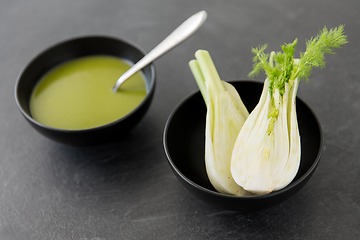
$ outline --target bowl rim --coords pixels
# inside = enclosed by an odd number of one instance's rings
[[[172,168],[183,180],[197,189],[218,197],[226,198],[241,199],[245,200],[250,199],[261,199],[279,195],[283,194],[288,191],[294,188],[298,185],[302,183],[308,176],[312,174],[318,165],[323,151],[324,142],[324,138],[323,133],[320,122],[312,109],[301,98],[297,96],[295,101],[300,101],[310,111],[314,118],[319,128],[319,132],[320,140],[319,149],[316,157],[314,161],[310,167],[302,176],[297,179],[292,181],[285,187],[279,190],[270,193],[259,195],[242,196],[230,195],[218,192],[204,187],[196,183],[191,180],[180,171],[175,164],[172,159],[167,145],[168,131],[169,126],[174,116],[184,103],[188,101],[196,95],[200,94],[199,89],[191,93],[178,103],[175,107],[171,112],[166,122],[163,133],[163,146],[168,162]],[[264,83],[256,81],[250,80],[229,80],[228,83],[235,83],[244,82],[251,83],[262,84]]]
[[[155,89],[156,76],[156,72],[155,67],[153,62],[148,65],[151,71],[150,84],[145,97],[133,110],[124,116],[114,121],[98,126],[90,128],[78,129],[67,129],[52,127],[44,124],[37,121],[29,114],[23,109],[19,101],[18,96],[18,90],[21,79],[24,73],[30,66],[34,61],[42,56],[47,52],[61,45],[71,43],[69,42],[85,40],[92,38],[107,39],[115,41],[124,43],[136,49],[144,55],[148,54],[145,50],[138,45],[128,40],[121,38],[109,35],[84,35],[62,40],[58,42],[52,44],[42,50],[29,60],[27,64],[23,68],[18,75],[15,84],[14,92],[15,100],[17,106],[21,113],[25,116],[27,120],[40,127],[48,130],[60,132],[71,133],[87,132],[99,130],[110,127],[117,124],[122,121],[128,118],[132,115],[145,104],[152,95]],[[74,57],[76,58],[69,59],[64,62],[76,59],[81,57]]]

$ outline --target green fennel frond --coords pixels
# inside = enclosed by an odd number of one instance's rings
[[[276,56],[275,60],[276,64],[277,72],[279,73],[277,78],[274,79],[274,88],[275,88],[279,89],[281,96],[284,94],[285,90],[285,83],[288,83],[293,71],[293,59],[295,48],[297,44],[298,40],[296,38],[293,43],[285,44],[282,47],[283,53],[279,52]]]
[[[331,54],[335,54],[331,48],[341,48],[341,44],[342,45],[347,43],[347,37],[344,33],[344,25],[339,25],[341,26],[328,30],[326,26],[318,33],[318,35],[306,41],[306,50],[304,53],[300,53],[300,59],[295,72],[292,74],[292,79],[300,78],[299,79],[305,78],[308,82],[308,78],[311,73],[312,67],[317,67],[324,68],[325,66],[324,55],[327,53]]]
[[[264,52],[267,47],[266,44],[257,48],[253,48],[252,51],[255,55],[253,59],[253,69],[248,76],[252,78],[259,74],[262,69],[270,80],[269,91],[272,92],[276,88],[280,89],[280,94],[283,94],[285,81],[291,85],[293,80],[305,78],[307,81],[313,67],[319,67],[323,68],[325,65],[324,56],[326,53],[335,54],[331,48],[340,48],[342,45],[347,43],[347,37],[344,33],[344,25],[339,26],[328,30],[326,26],[314,37],[306,41],[306,52],[300,52],[300,60],[293,59],[295,48],[298,41],[296,38],[293,43],[285,44],[281,47],[283,52],[272,53],[271,55]]]
[[[259,74],[261,70],[265,70],[265,72],[270,71],[272,67],[268,62],[269,54],[264,53],[265,49],[267,48],[267,44],[263,44],[265,45],[260,46],[257,48],[252,48],[252,52],[255,56],[253,58],[253,69],[249,74],[248,76],[250,77],[254,77],[258,75]]]
[[[281,45],[282,52],[272,52],[268,54],[264,52],[267,46],[266,44],[257,48],[253,48],[252,51],[254,55],[253,62],[253,69],[248,76],[253,77],[259,74],[261,70],[264,70],[269,83],[268,89],[273,103],[275,102],[274,93],[277,88],[281,97],[285,94],[285,84],[288,83],[290,87],[291,87],[296,79],[299,80],[305,78],[307,81],[313,67],[318,67],[323,68],[325,65],[324,57],[326,53],[334,54],[332,48],[340,48],[342,45],[347,43],[347,37],[344,33],[344,25],[339,25],[341,26],[328,30],[326,26],[314,37],[306,41],[306,52],[300,52],[300,58],[295,60],[294,56],[295,48],[299,40],[295,39],[292,43]],[[270,122],[268,130],[268,134],[270,134],[276,121],[278,112],[276,106],[272,104],[268,118],[270,118]]]

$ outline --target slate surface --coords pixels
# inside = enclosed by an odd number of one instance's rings
[[[0,239],[9,240],[70,239],[81,240],[157,239],[360,239],[360,153],[359,149],[360,95],[360,19],[358,15],[360,4],[359,0],[306,0],[302,1],[268,0],[241,1],[237,0],[216,1],[212,0],[111,0],[107,1],[85,0],[73,1],[1,0],[0,8]],[[165,123],[173,108],[184,98],[198,89],[187,66],[197,48],[209,50],[223,80],[245,79],[252,66],[250,49],[264,43],[269,43],[269,49],[278,50],[281,44],[299,38],[298,51],[304,51],[304,41],[317,33],[323,26],[334,27],[344,23],[349,43],[333,55],[326,57],[327,65],[324,70],[314,70],[309,83],[301,82],[298,95],[314,110],[322,125],[325,141],[323,156],[315,173],[306,186],[294,196],[285,202],[272,208],[250,213],[239,213],[214,208],[197,199],[181,186],[171,171],[162,148],[162,136]],[[200,10],[207,10],[208,19],[199,31],[189,39],[155,62],[157,73],[157,87],[151,107],[143,120],[131,133],[125,136],[119,135],[119,141],[101,146],[77,148],[57,144],[41,136],[31,128],[17,109],[14,98],[14,87],[17,76],[28,61],[45,48],[58,42],[72,37],[88,35],[109,35],[132,41],[149,51],[185,19]],[[255,81],[263,81],[262,74]]]

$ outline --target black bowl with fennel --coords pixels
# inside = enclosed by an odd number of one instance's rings
[[[309,106],[297,96],[296,102],[298,122],[301,140],[301,163],[297,174],[291,183],[283,189],[268,194],[249,196],[233,196],[217,192],[211,184],[206,173],[204,156],[205,150],[205,130],[206,108],[201,93],[197,91],[186,98],[175,108],[168,118],[163,135],[163,146],[170,166],[173,172],[182,185],[190,192],[204,202],[217,208],[236,211],[252,211],[271,207],[279,204],[295,194],[306,184],[313,174],[317,167],[322,153],[323,145],[323,136],[320,124],[316,116]],[[236,88],[249,112],[255,107],[259,100],[263,87],[263,83],[252,81],[232,81],[231,84]]]

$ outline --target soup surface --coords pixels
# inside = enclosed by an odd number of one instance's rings
[[[120,89],[115,93],[111,90],[118,78],[130,68],[130,64],[123,60],[115,57],[107,56],[90,56],[73,60],[65,63],[49,71],[37,84],[31,96],[30,103],[30,110],[33,118],[39,122],[48,126],[64,129],[84,129],[96,127],[112,122],[126,115],[138,106],[146,96],[146,87],[144,78],[141,72],[135,74],[122,84]]]

